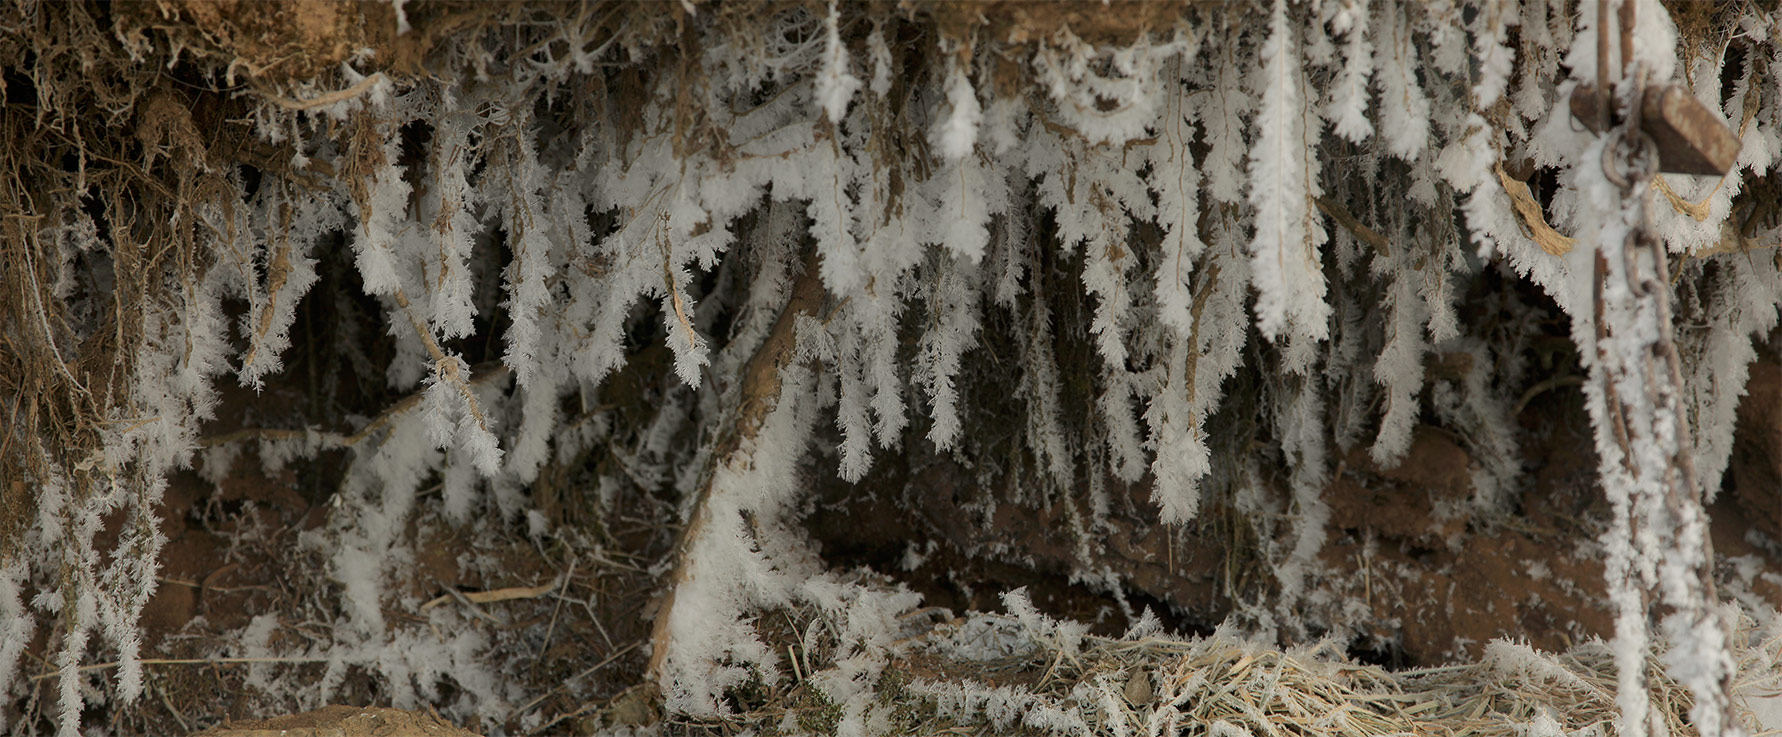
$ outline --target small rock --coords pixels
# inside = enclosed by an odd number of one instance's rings
[[[1155,697],[1155,691],[1149,673],[1142,669],[1135,669],[1129,676],[1123,690],[1124,697],[1132,706],[1141,708],[1151,705]]]

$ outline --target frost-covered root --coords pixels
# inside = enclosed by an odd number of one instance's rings
[[[799,320],[816,313],[824,296],[815,265],[808,259],[775,323],[742,371],[745,378],[735,402],[734,419],[715,455],[714,467],[693,499],[688,519],[674,550],[675,562],[652,629],[649,671],[675,703],[697,713],[716,713],[715,695],[740,682],[742,671],[720,668],[714,661],[730,656],[765,667],[766,654],[759,651],[741,619],[753,604],[747,592],[756,587],[776,598],[784,596],[785,573],[769,563],[766,541],[749,541],[761,531],[759,513],[777,516],[792,483],[791,469],[802,454],[812,410],[808,375],[791,388],[784,386],[797,348]],[[712,683],[703,671],[717,667],[724,679]]]
[[[810,607],[835,640],[831,667],[815,672],[794,671],[838,711],[836,718],[843,732],[861,734],[873,695],[872,687],[897,645],[900,615],[917,605],[920,597],[908,591],[847,581],[828,573],[791,521],[791,503],[798,498],[798,469],[821,404],[817,374],[810,369],[814,348],[801,345],[822,329],[811,318],[823,304],[824,292],[814,262],[807,258],[776,321],[744,368],[728,437],[719,441],[716,466],[693,499],[689,519],[674,550],[675,562],[651,632],[648,675],[658,682],[669,710],[705,718],[725,715],[724,694],[752,680],[778,677],[778,650],[767,646],[750,624],[756,612],[790,606]]]

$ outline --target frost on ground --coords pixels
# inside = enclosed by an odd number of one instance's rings
[[[0,109],[0,232],[0,718],[15,731],[163,731],[195,664],[252,689],[243,709],[307,709],[340,699],[433,709],[496,734],[643,727],[889,735],[942,723],[1067,734],[1260,733],[1319,698],[1310,729],[1392,734],[1472,708],[1507,734],[1672,734],[1733,735],[1771,708],[1775,541],[1738,535],[1739,574],[1712,556],[1718,491],[1776,457],[1736,421],[1752,366],[1773,366],[1782,264],[1782,16],[1766,5],[1614,0],[1274,0],[1245,6],[682,2],[678,4],[275,3],[242,8],[20,1],[0,11],[6,105]],[[1631,126],[1595,134],[1571,116],[1572,91],[1598,79],[1599,18],[1626,17],[1619,103],[1656,84],[1682,84],[1743,143],[1734,168],[1719,179],[1630,169]],[[1585,601],[1545,622],[1507,612],[1470,629],[1462,576],[1488,558],[1539,571],[1540,596]],[[1471,664],[1388,675],[1349,663],[1344,648],[1407,649],[1443,616],[1454,632],[1417,657],[1467,656]],[[953,529],[950,539],[896,539],[896,566],[845,558],[879,535]],[[1103,602],[1070,619],[1019,587],[1028,580]],[[1557,701],[1500,702],[1467,678],[1530,682]],[[1501,635],[1578,639],[1564,655],[1493,639]],[[1740,504],[1775,502],[1759,483],[1733,483]],[[1581,445],[1531,449],[1571,424]],[[985,560],[1015,570],[971,590]],[[1555,489],[1585,498],[1555,522]],[[1158,614],[1210,637],[1175,639]],[[1131,636],[1094,639],[1123,620]]]

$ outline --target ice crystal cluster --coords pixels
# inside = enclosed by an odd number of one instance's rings
[[[678,489],[691,533],[677,549],[655,659],[669,707],[697,715],[724,710],[721,694],[778,662],[750,627],[754,613],[794,603],[823,611],[852,649],[817,678],[852,735],[871,732],[872,685],[914,595],[864,586],[829,570],[800,531],[801,463],[815,454],[851,482],[912,442],[971,455],[984,422],[1010,423],[1033,501],[1073,497],[1089,530],[1108,507],[1103,479],[1146,485],[1163,523],[1190,523],[1215,500],[1253,515],[1278,581],[1272,606],[1290,613],[1319,565],[1333,457],[1356,446],[1385,466],[1402,458],[1420,421],[1448,427],[1476,459],[1471,515],[1498,515],[1523,478],[1512,423],[1516,389],[1535,380],[1514,326],[1557,304],[1587,364],[1638,360],[1641,295],[1610,290],[1616,342],[1598,351],[1592,265],[1599,251],[1618,269],[1635,199],[1668,254],[1686,391],[1671,403],[1625,386],[1619,401],[1689,430],[1641,440],[1625,464],[1594,393],[1605,490],[1627,519],[1681,446],[1708,496],[1719,487],[1753,343],[1775,328],[1782,284],[1773,251],[1782,232],[1743,192],[1773,174],[1782,146],[1782,20],[1762,2],[1729,5],[1681,37],[1669,6],[1638,0],[1637,57],[1649,81],[1683,83],[1739,133],[1738,165],[1723,179],[1664,175],[1628,197],[1602,180],[1603,140],[1571,117],[1571,89],[1597,77],[1592,0],[1263,0],[1215,8],[1172,8],[1165,21],[1111,35],[1038,21],[1020,27],[950,4],[711,4],[569,13],[458,37],[434,51],[425,74],[403,73],[367,52],[316,78],[234,92],[250,109],[253,167],[190,151],[191,120],[142,141],[142,168],[185,166],[202,173],[174,217],[180,257],[125,275],[128,208],[88,189],[7,227],[30,242],[2,273],[29,297],[3,318],[8,341],[45,346],[67,367],[94,337],[115,329],[129,358],[100,380],[80,374],[92,431],[65,438],[42,428],[0,445],[33,493],[0,558],[0,688],[15,694],[39,669],[20,658],[37,628],[52,627],[64,732],[77,733],[82,701],[99,696],[82,663],[116,659],[116,697],[141,691],[137,618],[154,587],[164,477],[193,464],[218,477],[246,446],[269,465],[339,447],[351,457],[325,526],[305,539],[338,585],[341,622],[306,654],[330,663],[326,680],[301,686],[319,704],[353,667],[385,677],[411,705],[451,673],[459,713],[499,714],[521,696],[478,659],[474,636],[422,647],[411,623],[386,620],[387,577],[413,562],[407,529],[417,518],[551,533],[527,491],[547,464],[604,446],[616,474]],[[372,303],[395,352],[336,370],[417,398],[344,433],[301,428],[199,447],[225,381],[256,388],[279,374],[305,299]],[[1702,608],[1675,556],[1694,545],[1640,519],[1607,543],[1629,637],[1645,638],[1641,579]],[[654,345],[673,369],[647,419],[627,427],[600,410],[603,386]],[[1487,325],[1457,311],[1463,293],[1485,282],[1526,284]],[[1701,617],[1658,623],[1703,658],[1725,658]],[[130,316],[111,316],[113,270],[146,285]],[[1728,664],[1681,658],[1677,677],[1708,689]],[[16,385],[0,417],[35,417],[34,388]],[[344,294],[315,289],[328,263],[351,263]],[[1093,353],[1066,365],[1061,334],[1081,332]],[[1626,690],[1624,734],[1642,734],[1638,689]],[[977,391],[1019,408],[1015,417],[985,418]],[[397,3],[410,34],[424,31],[425,3]],[[987,342],[1013,346],[1013,365],[982,364]],[[495,361],[466,360],[470,341],[490,343]],[[1427,371],[1437,356],[1463,356],[1459,371]]]

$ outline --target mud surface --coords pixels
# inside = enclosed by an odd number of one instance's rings
[[[1607,508],[1594,486],[1595,455],[1580,391],[1575,386],[1555,391],[1526,407],[1521,418],[1526,488],[1515,496],[1508,516],[1486,520],[1466,514],[1476,462],[1449,431],[1421,426],[1401,465],[1378,468],[1362,447],[1345,454],[1323,497],[1331,512],[1320,574],[1311,582],[1301,611],[1302,636],[1352,635],[1352,648],[1364,659],[1392,667],[1430,666],[1477,654],[1492,638],[1517,638],[1543,650],[1560,651],[1583,639],[1613,635],[1596,541],[1606,525]],[[1157,523],[1146,487],[1119,488],[1106,522],[1091,526],[1088,562],[1081,562],[1080,509],[995,502],[996,493],[976,488],[970,471],[945,458],[927,457],[908,462],[887,457],[860,489],[830,483],[806,520],[832,564],[869,566],[896,576],[934,604],[957,609],[1000,609],[1000,592],[1026,585],[1043,610],[1093,623],[1100,634],[1119,634],[1145,605],[1181,632],[1206,632],[1243,610],[1233,593],[1267,594],[1267,583],[1253,566],[1253,546],[1225,509],[1210,510],[1200,523],[1177,531]],[[1773,604],[1782,602],[1782,585],[1748,573],[1782,563],[1770,541],[1778,536],[1782,458],[1782,366],[1762,360],[1753,368],[1750,393],[1741,409],[1740,445],[1724,492],[1711,511],[1722,580],[1733,579]]]

